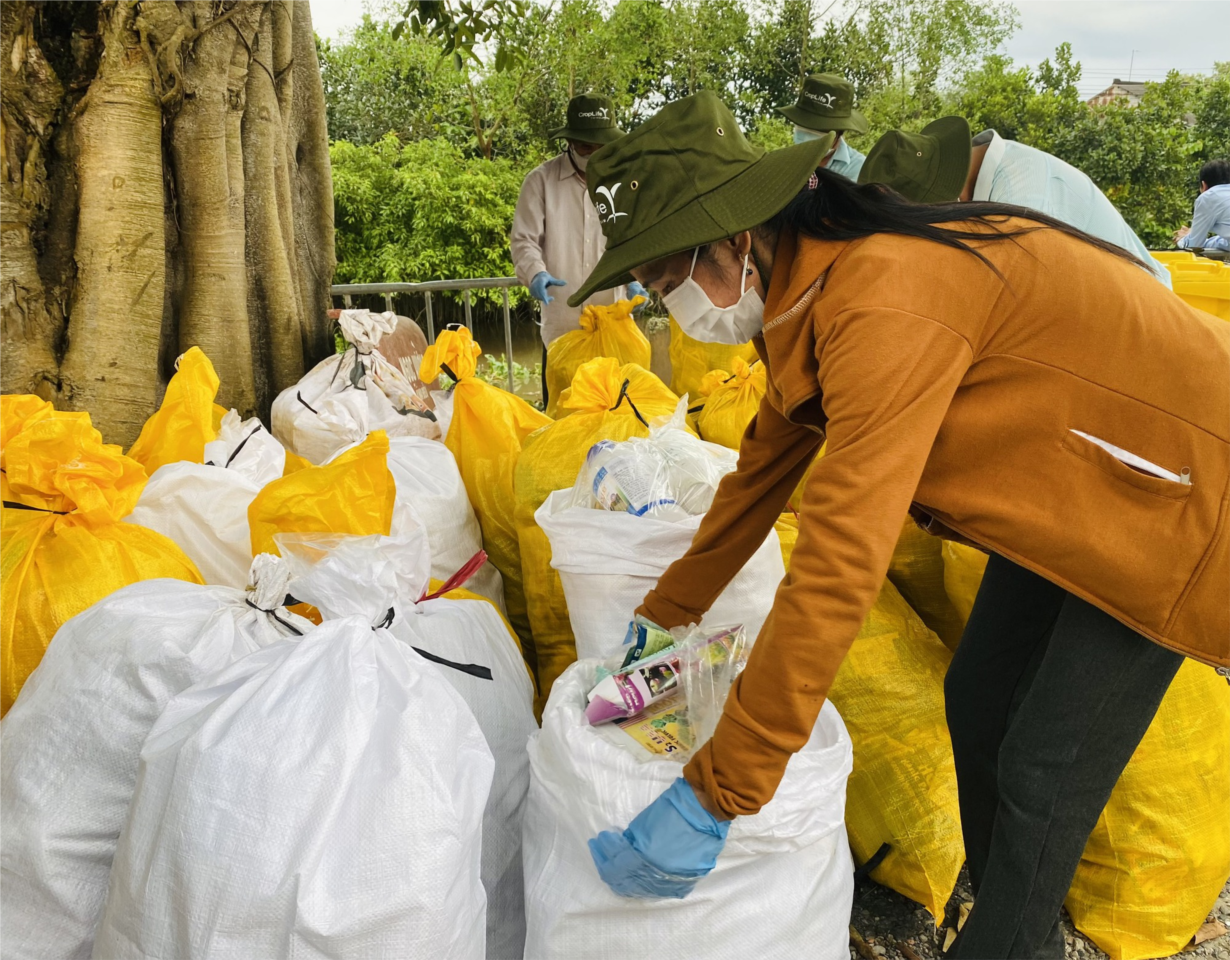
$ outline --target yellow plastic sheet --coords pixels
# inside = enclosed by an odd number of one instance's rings
[[[741,358],[735,357],[731,373],[722,379],[710,392],[698,417],[699,434],[703,439],[738,451],[743,436],[759,408],[766,391],[766,373],[762,363],[749,364]]]
[[[968,621],[989,558],[987,554],[975,548],[956,542],[945,540],[942,545],[942,555],[944,571],[944,588],[963,625]]]
[[[4,505],[0,521],[0,715],[6,713],[62,623],[121,587],[145,579],[165,577],[203,583],[194,565],[170,539],[141,526],[118,522],[134,507],[147,478],[140,464],[122,454],[118,446],[105,444],[85,413],[59,414],[35,397],[0,397],[0,418],[4,434],[2,488]]]
[[[149,476],[165,464],[182,461],[202,463],[205,444],[215,439],[219,421],[216,411],[227,412],[213,402],[219,386],[219,379],[210,361],[199,347],[192,347],[178,359],[176,372],[168,384],[161,406],[144,424],[140,434],[128,452],[128,456],[140,463]]]
[[[370,434],[363,443],[323,466],[309,466],[265,485],[249,506],[248,515],[253,555],[264,553],[279,554],[272,536],[278,532],[299,533],[327,532],[360,535],[390,534],[396,488],[393,477],[387,467],[388,437],[382,430]]]
[[[453,412],[445,444],[453,454],[481,528],[484,549],[503,578],[506,610],[510,621],[520,640],[528,664],[533,667],[533,648],[522,578],[521,557],[515,521],[514,475],[524,439],[539,428],[551,423],[551,419],[518,397],[482,381],[475,376],[479,347],[468,328],[443,331],[425,354],[419,371],[423,382],[433,382],[446,368],[457,384],[452,389]]]
[[[698,341],[685,334],[675,320],[671,317],[669,354],[672,368],[671,389],[679,396],[688,394],[690,402],[701,396],[701,383],[708,372],[715,370],[733,371],[736,356],[750,364],[759,357],[751,343],[736,346]]]
[[[1183,663],[1154,720],[1131,759],[1089,839],[1065,902],[1075,924],[1114,960],[1140,960],[1177,954],[1204,922],[1230,875],[1230,685],[1210,667],[1188,660]]]
[[[887,581],[835,679],[828,695],[842,716],[853,743],[855,764],[847,786],[846,825],[855,862],[862,866],[887,843],[890,851],[870,877],[925,906],[939,922],[964,860],[954,761],[945,715],[943,682],[952,654],[923,623],[892,584]]]
[[[798,516],[788,509],[775,523],[774,528],[778,535],[784,566],[788,572],[792,554],[797,541],[799,530],[799,523]]]
[[[887,575],[913,610],[918,614],[929,629],[936,633],[950,650],[955,650],[960,641],[966,617],[962,617],[946,589],[943,540],[925,532],[911,519],[907,517],[890,563]]]
[[[580,328],[569,332],[552,341],[547,350],[546,378],[548,393],[547,415],[554,419],[561,416],[559,402],[563,393],[571,384],[577,370],[584,362],[600,357],[615,358],[620,364],[633,363],[649,369],[652,351],[649,341],[636,324],[632,310],[646,299],[640,296],[607,305],[590,305],[584,309],[579,319]]]
[[[516,520],[534,652],[530,662],[536,669],[540,694],[536,708],[540,711],[556,678],[576,659],[575,644],[560,578],[550,565],[551,553],[549,541],[534,519],[534,513],[552,491],[572,487],[590,448],[601,439],[620,441],[648,434],[648,425],[655,417],[671,415],[679,400],[655,375],[635,364],[620,365],[614,358],[599,358],[582,365],[560,403],[567,415],[527,437],[516,470]]]

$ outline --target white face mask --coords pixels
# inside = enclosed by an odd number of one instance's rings
[[[571,159],[577,170],[583,174],[586,170],[588,160],[588,156],[582,156],[570,147],[568,149]]]
[[[745,343],[761,332],[763,326],[764,304],[756,290],[745,286],[749,274],[748,265],[750,255],[744,259],[740,288],[740,299],[731,306],[717,308],[693,276],[699,250],[697,246],[688,278],[663,297],[663,302],[685,333],[700,341],[735,345]]]

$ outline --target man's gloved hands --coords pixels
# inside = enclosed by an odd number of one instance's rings
[[[547,293],[548,287],[568,285],[565,280],[557,279],[544,270],[535,275],[528,286],[532,296],[537,300],[545,304],[553,302],[554,298]]]
[[[637,281],[633,280],[627,286],[627,293],[629,300],[639,296],[645,298],[642,302],[633,308],[633,313],[638,314],[642,312],[647,304],[649,299],[648,293],[645,287]]]
[[[590,852],[601,878],[617,895],[641,898],[685,898],[699,879],[713,870],[730,828],[730,821],[720,821],[702,807],[691,786],[680,778],[635,818],[624,832],[604,831],[589,841]]]

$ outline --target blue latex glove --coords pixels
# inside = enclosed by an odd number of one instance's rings
[[[628,299],[632,299],[638,296],[645,298],[645,301],[633,308],[633,313],[638,314],[643,311],[648,302],[648,293],[645,287],[637,281],[633,280],[627,286]]]
[[[548,294],[547,289],[552,286],[567,286],[567,281],[555,278],[544,270],[535,275],[528,286],[532,296],[537,300],[545,304],[553,302],[554,298]]]
[[[692,891],[698,880],[713,870],[730,828],[730,821],[719,821],[702,807],[692,788],[685,779],[680,778],[635,818],[624,832],[604,831],[589,841],[590,852],[600,876],[615,893],[624,897],[682,899]]]

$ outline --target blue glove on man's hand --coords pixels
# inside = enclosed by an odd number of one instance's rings
[[[555,278],[544,270],[535,275],[528,286],[532,296],[537,300],[545,304],[553,302],[554,298],[547,293],[548,288],[552,286],[567,286],[567,281]]]
[[[639,314],[643,311],[648,302],[648,293],[645,286],[634,280],[627,284],[627,293],[629,300],[638,297],[644,297],[645,300],[633,308],[633,313]]]
[[[692,788],[685,779],[680,778],[635,818],[624,832],[604,831],[589,841],[590,851],[600,876],[616,894],[628,897],[682,899],[690,893],[698,880],[713,870],[730,828],[730,821],[720,821],[702,807]]]

